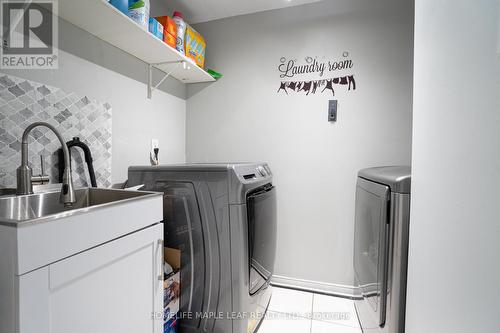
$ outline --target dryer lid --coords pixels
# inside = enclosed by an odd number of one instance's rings
[[[401,193],[410,193],[411,189],[411,166],[387,166],[385,167],[380,167],[370,168],[364,169],[359,171],[358,176],[367,180],[375,182],[389,186],[392,192]]]

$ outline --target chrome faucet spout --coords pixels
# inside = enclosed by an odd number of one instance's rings
[[[31,131],[36,127],[42,126],[51,130],[56,136],[60,142],[62,147],[64,158],[64,162],[65,166],[63,176],[60,200],[66,206],[70,206],[76,202],[76,198],[72,178],[70,164],[70,156],[68,148],[63,138],[57,129],[53,126],[44,122],[35,122],[27,127],[22,135],[21,150],[21,164],[17,170],[17,195],[22,195],[33,194],[32,177],[32,170],[28,164],[28,138]]]

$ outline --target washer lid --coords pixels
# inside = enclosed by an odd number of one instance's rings
[[[367,180],[375,182],[389,186],[392,192],[401,193],[410,193],[411,189],[411,166],[387,166],[385,167],[380,167],[370,168],[364,169],[359,171],[358,176]]]

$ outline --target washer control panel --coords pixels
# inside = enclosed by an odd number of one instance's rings
[[[263,178],[267,178],[272,176],[271,170],[267,164],[256,164],[254,165],[251,164],[247,165],[242,165],[238,166],[236,171],[240,179],[247,181],[258,180]]]
[[[266,177],[268,175],[267,172],[263,166],[258,166],[257,169],[258,172],[261,176]]]

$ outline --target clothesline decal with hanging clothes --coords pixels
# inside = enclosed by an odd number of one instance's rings
[[[334,85],[348,85],[348,91],[352,90],[356,90],[356,84],[355,80],[354,75],[348,75],[346,76],[338,77],[336,78],[304,81],[282,81],[279,88],[277,92],[279,93],[283,91],[288,95],[289,92],[303,92],[307,95],[312,94],[316,94],[317,91],[321,90],[321,94],[327,90],[331,91],[333,96],[335,95]]]

